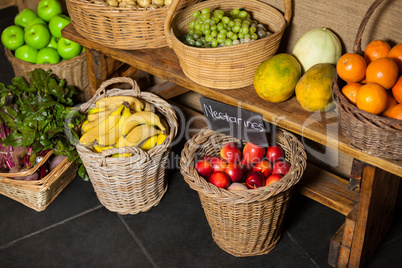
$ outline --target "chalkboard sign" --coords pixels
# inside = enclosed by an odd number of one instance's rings
[[[237,107],[225,104],[205,97],[201,97],[200,100],[206,121],[209,129],[256,144],[261,146],[268,147],[267,133],[270,131],[269,123],[263,121],[261,114],[253,112]]]

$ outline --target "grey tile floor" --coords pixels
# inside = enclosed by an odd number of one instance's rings
[[[268,254],[260,256],[240,258],[234,257],[221,249],[214,243],[209,226],[199,200],[197,193],[188,186],[177,168],[168,168],[167,175],[169,188],[159,205],[146,212],[135,215],[121,215],[109,211],[100,204],[90,182],[85,182],[79,176],[55,199],[45,211],[37,212],[0,194],[0,267],[231,267],[329,267],[327,262],[330,239],[344,221],[344,217],[336,212],[294,192],[285,222],[282,237],[276,248]],[[397,209],[391,230],[370,262],[369,267],[402,267],[402,222],[401,211]],[[8,84],[13,76],[13,71],[4,54],[3,47],[0,47],[0,82]],[[16,8],[0,9],[0,31],[12,23],[14,17],[17,12]],[[170,160],[177,158],[183,146],[179,145],[173,148]]]

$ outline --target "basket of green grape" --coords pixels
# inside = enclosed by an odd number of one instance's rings
[[[290,20],[292,7],[291,0],[284,0],[284,16],[280,11],[264,2],[255,0],[242,1],[238,0],[208,0],[188,7],[173,16],[180,0],[173,0],[168,11],[165,23],[165,33],[168,44],[174,51],[178,58],[182,69],[185,75],[194,82],[204,86],[216,89],[233,89],[245,87],[252,84],[255,71],[264,60],[274,55],[278,49],[284,31]]]

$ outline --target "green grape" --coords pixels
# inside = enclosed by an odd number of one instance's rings
[[[205,30],[210,29],[210,25],[206,23],[204,23],[203,26],[203,30]]]
[[[242,23],[243,28],[245,26],[250,26],[251,22],[247,20],[243,20]]]
[[[236,26],[232,27],[232,31],[236,33],[238,33],[240,31],[241,27],[238,25],[234,25]]]
[[[250,27],[249,30],[250,33],[255,33],[257,29],[255,28],[257,27]]]
[[[232,39],[234,34],[232,31],[228,31],[230,32],[227,32],[226,36],[231,39]]]
[[[194,40],[190,40],[189,42],[188,40],[188,45],[193,46],[194,46],[196,45],[196,41]]]
[[[241,31],[243,34],[248,34],[249,30],[249,28],[247,27],[243,27],[242,26]]]
[[[197,32],[196,31],[193,35],[193,38],[196,40],[200,38],[202,36]]]
[[[235,20],[234,18],[235,25],[237,25],[241,26],[242,22],[241,19],[236,18]]]
[[[228,24],[230,22],[230,18],[226,16],[225,16],[221,19],[223,23]]]
[[[220,20],[223,18],[224,14],[223,13],[219,13],[215,12],[214,15],[214,17],[218,18]]]
[[[256,33],[252,33],[251,35],[251,39],[257,40],[258,39],[258,35]]]
[[[206,24],[210,25],[211,19],[209,18],[207,19],[206,19],[202,22],[205,24]]]
[[[194,27],[195,30],[200,31],[202,27],[202,24],[198,24],[196,23]]]
[[[232,31],[232,27],[228,26],[226,28],[227,31]]]
[[[239,15],[240,11],[239,9],[233,9],[230,11],[230,15],[231,14],[235,16]]]
[[[188,33],[192,35],[193,33],[194,35],[195,31],[194,29],[190,29]]]
[[[215,30],[211,31],[211,34],[209,34],[213,37],[216,37],[218,34],[219,33]]]
[[[217,30],[217,26],[216,25],[212,25],[210,28],[211,31],[216,31]]]
[[[219,31],[223,29],[224,27],[223,23],[221,22],[217,24],[217,30]]]
[[[202,47],[203,45],[202,41],[201,40],[197,40],[195,43],[195,46],[198,47]]]
[[[227,34],[228,31],[226,29],[222,29],[220,32],[220,33]]]
[[[233,41],[238,39],[238,35],[237,34],[233,34],[233,36],[231,38]]]
[[[214,21],[214,24],[218,24],[220,21],[220,19],[216,17],[214,17],[210,19],[212,20],[210,21]]]
[[[210,44],[206,43],[203,47],[204,48],[211,48],[212,46]]]
[[[218,37],[217,41],[220,45],[221,44],[225,42],[225,39],[219,39]]]
[[[213,40],[213,36],[209,35],[205,37],[206,42],[211,42]]]
[[[192,15],[194,18],[198,18],[201,14],[201,12],[199,11],[194,11],[192,14]]]
[[[209,8],[205,8],[201,10],[201,13],[204,14],[210,14],[210,9]]]
[[[206,14],[202,14],[200,15],[201,19],[206,20],[206,19],[210,19],[210,14],[208,13]]]
[[[217,36],[218,41],[220,39],[225,39],[226,38],[226,34],[224,33],[219,33]]]
[[[245,11],[240,11],[238,15],[239,18],[246,18],[248,15],[249,14]]]
[[[207,36],[211,34],[211,30],[210,29],[206,29],[202,32],[205,33],[203,34]]]
[[[195,25],[195,20],[191,20],[193,21],[190,21],[189,26],[190,29],[193,29]]]
[[[227,46],[231,46],[232,44],[232,40],[230,39],[226,39],[225,42],[226,47]]]
[[[212,47],[217,47],[218,43],[217,39],[213,38],[215,39],[212,39],[211,44]]]
[[[186,39],[187,44],[188,43],[192,40],[194,41],[194,40],[193,36],[189,35],[187,35],[185,41]]]
[[[251,38],[251,35],[250,34],[246,34],[245,33],[244,38]]]
[[[229,21],[228,26],[231,27],[235,26],[235,22],[233,21]]]
[[[238,35],[238,36],[239,39],[243,39],[244,37],[244,35],[241,31]]]

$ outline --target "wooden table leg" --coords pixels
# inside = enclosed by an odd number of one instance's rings
[[[374,254],[375,251],[378,247],[389,230],[391,224],[399,187],[400,178],[378,168],[368,165],[364,165],[361,184],[360,193],[356,217],[356,223],[354,228],[348,267],[362,267],[366,266]]]

